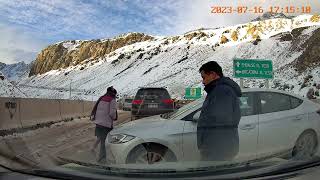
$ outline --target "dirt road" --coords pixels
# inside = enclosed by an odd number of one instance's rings
[[[0,160],[10,166],[15,165],[14,160],[22,160],[34,165],[49,166],[56,164],[57,162],[55,158],[59,156],[69,156],[76,153],[83,152],[90,152],[89,150],[93,143],[95,138],[94,133],[94,128],[95,126],[88,118],[74,119],[73,121],[54,124],[49,127],[42,128],[19,134],[9,135],[11,136],[0,137]],[[119,120],[115,122],[115,126],[130,120],[130,111],[119,111]],[[88,154],[87,159],[94,161],[95,158],[94,154]]]

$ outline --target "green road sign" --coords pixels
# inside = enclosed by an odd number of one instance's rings
[[[185,91],[185,99],[197,99],[201,98],[201,88],[186,88]]]
[[[254,78],[269,79],[273,79],[273,68],[272,61],[270,60],[247,59],[246,59],[234,59],[233,64],[234,77],[237,78]]]

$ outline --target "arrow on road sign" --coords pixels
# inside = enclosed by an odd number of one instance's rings
[[[251,59],[237,59],[235,58],[233,62],[233,68],[234,76],[237,78],[254,78],[269,79],[273,79],[273,67],[272,62],[271,60]]]

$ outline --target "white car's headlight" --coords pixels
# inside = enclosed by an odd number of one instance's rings
[[[119,144],[128,142],[134,139],[136,137],[124,134],[116,134],[114,135],[109,135],[108,138],[108,142],[114,144]]]

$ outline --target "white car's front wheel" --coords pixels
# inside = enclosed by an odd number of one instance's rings
[[[145,145],[146,146],[140,145],[132,150],[127,159],[127,163],[142,164],[152,164],[165,162],[169,162],[176,161],[174,154],[165,147],[160,145],[149,145],[151,146]]]
[[[296,159],[308,159],[312,157],[313,157],[316,152],[318,144],[318,142],[316,134],[312,131],[306,131],[300,135],[293,149],[292,154],[293,158]]]

